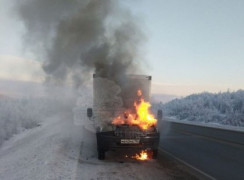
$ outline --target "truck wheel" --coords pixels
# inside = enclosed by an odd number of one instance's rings
[[[153,156],[152,157],[153,159],[157,159],[158,154],[158,150],[156,149],[154,149],[153,152]]]
[[[103,150],[98,150],[98,159],[100,160],[104,160],[105,158],[105,151]]]

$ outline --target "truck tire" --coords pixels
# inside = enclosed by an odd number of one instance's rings
[[[98,159],[100,160],[104,160],[105,158],[105,151],[103,150],[98,150]]]
[[[154,149],[153,152],[152,158],[155,159],[157,159],[158,154],[158,150],[156,149]]]

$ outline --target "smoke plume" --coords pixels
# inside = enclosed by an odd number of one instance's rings
[[[144,38],[143,34],[140,29],[135,17],[117,1],[113,0],[24,0],[18,3],[17,11],[23,22],[26,28],[25,41],[32,50],[42,55],[45,59],[43,64],[43,68],[47,75],[47,81],[63,83],[71,80],[76,85],[80,85],[90,77],[92,72],[115,81],[119,81],[125,73],[132,73],[138,69],[139,65],[138,57],[141,43]]]

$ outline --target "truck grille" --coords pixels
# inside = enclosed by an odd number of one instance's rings
[[[118,125],[120,126],[116,126],[115,133],[114,131],[115,135],[115,136],[123,138],[132,139],[134,139],[146,136],[146,132],[142,131],[137,125],[128,126],[130,125]]]

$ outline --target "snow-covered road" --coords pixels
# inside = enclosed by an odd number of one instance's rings
[[[138,179],[142,180],[155,179],[172,179],[166,169],[160,165],[157,161],[140,162],[132,160],[122,159],[117,158],[113,153],[108,154],[108,158],[104,161],[97,161],[95,141],[95,134],[89,132],[81,126],[74,125],[73,120],[73,116],[71,112],[63,112],[46,119],[41,126],[24,132],[12,138],[8,141],[4,143],[0,150],[0,180],[16,180],[29,179],[27,180],[64,179],[90,180],[93,179],[105,180],[112,179]]]
[[[3,145],[0,150],[0,180],[29,179],[73,179],[75,178],[77,163],[77,158],[79,154],[80,140],[81,136],[79,135],[79,131],[74,131],[75,127],[72,124],[72,113],[61,113],[45,120],[42,126],[26,131],[19,135],[17,135],[5,143]]]

